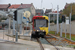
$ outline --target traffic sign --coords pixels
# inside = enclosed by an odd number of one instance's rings
[[[29,23],[29,21],[26,22]]]
[[[24,13],[24,17],[25,17],[29,18],[31,14],[29,11],[25,11]]]
[[[26,19],[26,17],[23,17],[23,19]]]
[[[66,17],[66,24],[69,24],[69,17]]]

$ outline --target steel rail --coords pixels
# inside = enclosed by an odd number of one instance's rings
[[[48,41],[46,37],[45,36],[45,40],[56,48],[56,50],[61,50],[53,44]]]
[[[36,38],[38,43],[39,43],[41,50],[44,50],[44,46],[43,48],[42,44],[38,38]]]

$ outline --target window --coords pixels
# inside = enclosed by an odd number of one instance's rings
[[[34,22],[34,27],[48,27],[48,20],[42,19],[35,19]]]

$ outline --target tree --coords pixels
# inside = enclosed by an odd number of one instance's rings
[[[75,15],[75,4],[71,4],[65,9],[63,9],[63,14],[67,15],[68,17],[71,12],[71,5],[72,7],[72,15]]]

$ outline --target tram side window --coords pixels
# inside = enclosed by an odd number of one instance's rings
[[[37,19],[35,20],[34,21],[34,27],[48,27],[48,20],[41,20],[43,19],[39,20],[41,19]]]
[[[48,20],[46,20],[46,27],[48,27]]]
[[[34,19],[34,27],[36,27],[36,24]]]

